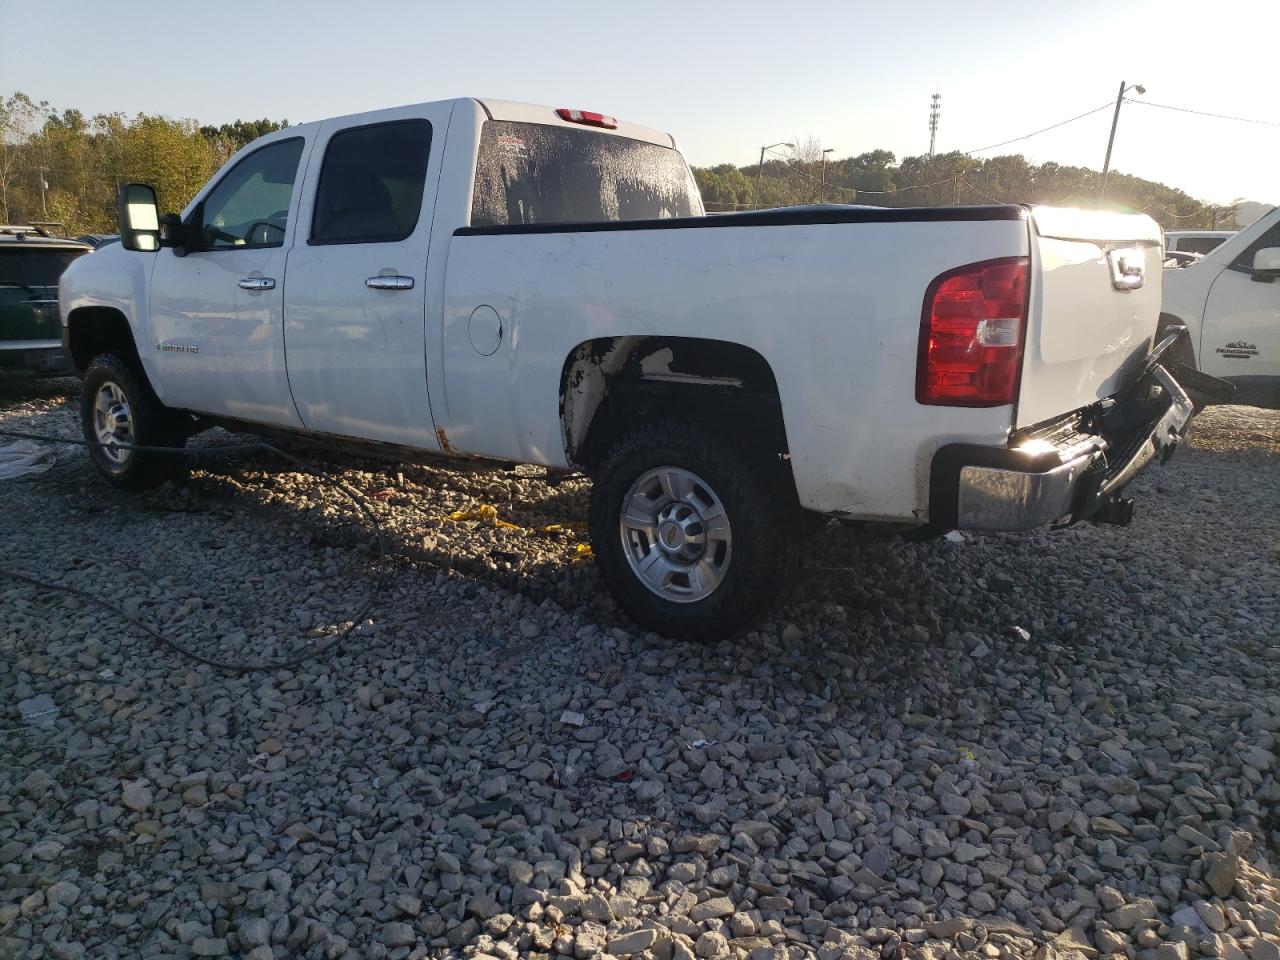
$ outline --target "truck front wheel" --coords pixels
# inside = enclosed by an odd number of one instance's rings
[[[143,375],[115,354],[103,354],[94,358],[85,371],[82,388],[81,407],[82,430],[96,468],[113,485],[122,489],[141,490],[158,486],[175,475],[182,462],[182,455],[170,452],[148,452],[132,448],[138,446],[183,447],[187,437],[176,414],[161,404]]]
[[[711,642],[743,632],[769,611],[785,593],[796,566],[801,517],[780,462],[696,424],[661,422],[636,428],[616,441],[595,477],[590,510],[590,537],[602,576],[622,608],[639,624],[669,637]]]

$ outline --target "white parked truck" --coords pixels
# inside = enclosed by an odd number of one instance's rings
[[[1175,347],[1174,357],[1185,365],[1231,383],[1236,388],[1235,401],[1280,408],[1280,281],[1280,207],[1233,235],[1204,256],[1182,267],[1165,270],[1161,331],[1186,325],[1191,335]]]
[[[100,471],[116,486],[138,488],[164,481],[180,458],[121,445],[175,446],[208,425],[357,441],[406,458],[440,455],[524,462],[594,478],[589,529],[600,572],[624,609],[642,625],[675,637],[714,638],[743,631],[769,610],[798,566],[805,516],[826,515],[929,536],[956,529],[1021,531],[1056,521],[1128,520],[1124,485],[1155,456],[1171,454],[1192,415],[1191,402],[1162,364],[1155,336],[1160,301],[1161,233],[1150,218],[1009,205],[928,209],[821,206],[707,217],[688,166],[670,135],[592,112],[461,98],[320,121],[277,131],[242,149],[179,215],[158,216],[151,189],[131,184],[120,195],[122,242],[74,264],[61,283],[65,344],[84,376],[83,428]]]

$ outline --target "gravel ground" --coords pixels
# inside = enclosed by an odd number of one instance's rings
[[[829,528],[815,540],[799,594],[769,625],[737,642],[702,648],[641,634],[614,610],[580,544],[586,484],[498,470],[451,471],[326,455],[323,466],[363,494],[379,517],[393,562],[372,614],[336,649],[297,669],[235,675],[198,665],[75,596],[0,580],[0,957],[246,956],[253,957],[589,956],[1033,960],[1117,954],[1153,960],[1280,960],[1280,790],[1275,753],[1280,722],[1280,413],[1226,406],[1202,414],[1192,448],[1140,477],[1136,525],[910,544]],[[3,566],[105,598],[177,641],[216,657],[261,661],[308,651],[356,616],[374,584],[371,526],[334,487],[261,453],[200,459],[184,483],[138,497],[113,492],[73,448],[46,475],[3,485]],[[73,380],[0,384],[0,427],[76,434]],[[215,431],[195,443],[211,448],[231,439]]]

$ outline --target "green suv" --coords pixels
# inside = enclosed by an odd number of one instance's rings
[[[45,374],[74,373],[73,368],[62,347],[58,302],[58,284],[61,274],[72,261],[94,249],[89,244],[52,235],[44,225],[28,226],[0,226],[0,372],[24,370]]]

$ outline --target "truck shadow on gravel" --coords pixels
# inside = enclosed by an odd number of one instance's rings
[[[358,490],[382,523],[395,568],[371,623],[335,652],[298,670],[238,677],[195,667],[103,616],[86,629],[76,605],[55,594],[24,594],[0,647],[17,667],[0,685],[54,683],[68,738],[91,732],[98,754],[73,767],[54,746],[48,762],[69,798],[38,813],[51,830],[74,823],[71,787],[92,777],[173,780],[157,845],[191,849],[190,882],[231,880],[242,868],[228,857],[242,834],[221,831],[246,808],[271,821],[270,856],[317,889],[391,867],[388,897],[406,863],[419,871],[403,891],[431,902],[412,922],[419,935],[469,943],[503,881],[472,870],[468,858],[519,842],[530,863],[589,866],[612,898],[641,846],[656,870],[685,871],[696,896],[775,897],[777,918],[797,927],[805,916],[855,931],[919,926],[936,914],[1011,918],[1044,936],[1078,925],[1102,943],[1120,922],[1110,889],[1154,919],[1213,895],[1206,858],[1240,829],[1252,833],[1259,884],[1275,884],[1267,860],[1280,852],[1275,765],[1280,657],[1276,639],[1280,490],[1268,424],[1237,430],[1208,415],[1199,445],[1136,485],[1142,509],[1134,526],[909,544],[829,527],[809,545],[798,593],[771,621],[739,640],[700,647],[639,634],[615,613],[589,560],[579,555],[587,485],[579,480],[554,488],[511,471],[442,469],[304,454]],[[0,527],[37,573],[64,573],[83,588],[138,600],[135,615],[204,648],[260,656],[262,637],[305,637],[349,617],[369,583],[372,531],[357,510],[327,484],[259,455],[194,461],[188,481],[139,497],[112,492],[79,456],[10,491]],[[118,849],[139,877],[152,870],[150,853],[117,828],[78,835],[69,861],[87,869]],[[187,810],[188,777],[209,770],[203,802]],[[357,825],[364,838],[328,839],[334,824]],[[179,732],[162,763],[155,749],[172,723]],[[1259,896],[1243,886],[1230,893],[1241,912]],[[364,919],[357,942],[377,933]]]

